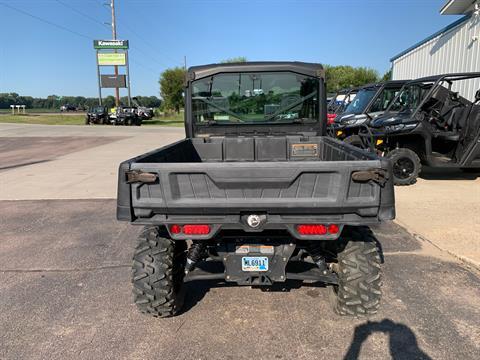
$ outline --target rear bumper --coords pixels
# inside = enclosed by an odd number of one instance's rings
[[[295,215],[280,215],[260,214],[263,218],[261,225],[256,228],[252,228],[247,224],[247,220],[248,215],[258,213],[253,212],[249,214],[237,215],[208,215],[204,216],[162,215],[156,215],[151,218],[145,219],[137,219],[131,223],[134,225],[146,225],[165,226],[172,239],[181,240],[187,239],[204,240],[215,238],[218,233],[224,230],[234,230],[241,234],[242,233],[251,235],[256,234],[263,237],[265,232],[273,230],[278,230],[283,231],[288,234],[293,238],[300,240],[336,240],[340,235],[344,225],[351,225],[355,226],[379,224],[379,219],[376,217],[365,218],[354,214],[347,214],[316,216]],[[297,231],[296,226],[300,224],[322,224],[327,226],[331,224],[336,224],[340,228],[337,234],[329,234],[313,236],[300,235]],[[189,224],[205,224],[210,225],[211,229],[209,235],[190,235],[174,234],[170,232],[170,226],[176,224],[180,225]]]

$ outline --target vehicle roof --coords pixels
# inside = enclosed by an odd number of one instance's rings
[[[310,76],[324,78],[325,76],[323,65],[316,63],[294,62],[274,62],[266,61],[264,62],[248,62],[230,63],[212,64],[190,67],[188,70],[188,80],[191,81],[220,73],[239,72],[265,72],[270,71],[274,72],[279,71],[289,71]]]
[[[419,78],[408,82],[409,83],[430,82],[435,82],[439,80],[449,80],[454,81],[463,80],[480,77],[480,72],[467,72],[463,73],[452,73],[436,75]]]
[[[402,85],[407,83],[411,81],[412,80],[388,80],[386,81],[382,81],[374,83],[370,83],[362,86],[360,89],[372,87],[381,86],[386,85],[384,86],[393,85]]]

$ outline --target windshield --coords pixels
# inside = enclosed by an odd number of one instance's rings
[[[392,102],[387,111],[409,112],[413,112],[417,107],[420,103],[423,97],[428,91],[431,85],[421,84],[416,84],[405,85]]]
[[[219,124],[236,124],[240,123],[261,124],[305,122],[318,122],[318,92],[319,84],[316,78],[289,72],[277,72],[275,73],[237,73],[219,74],[192,82],[192,112],[195,122],[202,125]]]
[[[366,108],[373,98],[377,92],[378,88],[366,88],[360,90],[356,95],[353,101],[349,103],[344,112],[345,113],[355,114],[359,114],[363,113]]]
[[[92,108],[91,112],[95,113],[99,113],[104,112],[104,108],[100,106],[98,107],[96,107]]]

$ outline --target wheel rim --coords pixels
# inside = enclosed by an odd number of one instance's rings
[[[399,178],[400,179],[406,179],[410,178],[413,174],[415,169],[415,165],[413,161],[411,159],[407,158],[401,158],[396,161],[395,162],[393,166],[393,170],[395,177]]]

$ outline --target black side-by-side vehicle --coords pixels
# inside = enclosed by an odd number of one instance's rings
[[[406,84],[383,115],[371,121],[369,131],[363,130],[362,137],[366,146],[376,147],[381,153],[392,160],[395,185],[409,185],[415,182],[421,170],[422,163],[431,167],[444,168],[460,168],[466,170],[480,171],[480,90],[470,92],[475,93],[472,100],[467,99],[459,95],[459,90],[471,88],[478,83],[472,80],[480,78],[480,73],[455,73],[417,79]]]
[[[132,279],[136,304],[141,311],[160,317],[173,316],[181,309],[184,296],[184,283],[188,281],[213,280],[261,287],[298,281],[319,282],[331,285],[333,307],[338,314],[358,316],[374,314],[379,307],[381,292],[381,257],[379,246],[368,226],[395,217],[393,185],[390,162],[374,154],[325,136],[326,128],[326,109],[324,71],[321,65],[295,62],[255,62],[232,64],[216,64],[194,67],[188,70],[185,91],[185,139],[124,162],[119,167],[117,219],[144,226],[134,256]]]
[[[108,111],[107,107],[103,106],[95,106],[90,108],[86,114],[85,119],[85,123],[86,125],[97,124],[108,124],[109,122],[109,118]]]
[[[333,124],[337,116],[343,113],[345,109],[355,98],[359,90],[356,86],[351,88],[347,88],[339,90],[332,98],[327,104],[327,125]]]
[[[365,85],[359,89],[355,97],[345,108],[342,113],[336,116],[333,123],[329,125],[333,129],[329,132],[335,137],[355,146],[362,147],[362,141],[358,133],[361,128],[368,125],[371,120],[383,114],[402,87],[408,81],[404,80],[396,80],[392,81],[386,81]]]

